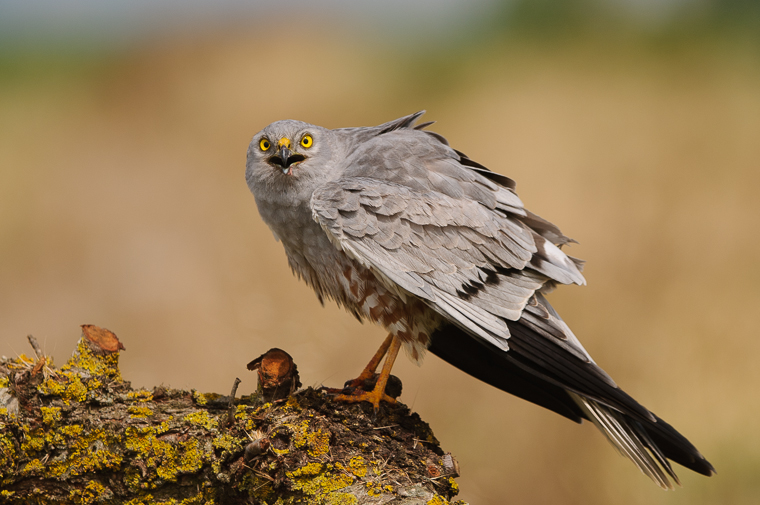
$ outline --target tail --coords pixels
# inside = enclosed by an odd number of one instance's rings
[[[544,353],[532,354],[524,351],[529,338],[533,344],[549,342],[521,324],[510,322],[510,349],[506,352],[473,337],[454,325],[445,326],[433,333],[429,351],[463,371],[497,388],[544,407],[577,422],[587,419],[594,423],[620,453],[630,459],[646,475],[663,489],[673,489],[673,483],[680,483],[668,460],[676,462],[698,473],[709,476],[715,473],[714,468],[688,440],[671,426],[650,412],[616,386],[591,374],[571,384],[566,381],[568,376],[560,374],[543,359],[551,354],[555,364],[572,366],[575,377],[585,375],[582,368],[573,363],[576,356],[552,353],[547,348]],[[583,383],[589,391],[583,391]]]
[[[672,459],[697,472],[709,476],[715,473],[714,469],[687,439],[658,417],[652,427],[597,402],[573,393],[569,394],[586,415],[620,453],[632,461],[642,473],[649,477],[660,487],[666,490],[674,488],[671,480],[680,486],[680,482],[667,459]],[[661,447],[655,442],[654,438],[660,439]],[[653,437],[649,430],[659,434]]]

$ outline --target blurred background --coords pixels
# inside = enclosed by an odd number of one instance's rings
[[[709,480],[678,467],[685,488],[664,493],[615,452],[589,423],[581,426],[475,381],[430,355],[420,369],[402,357],[394,369],[405,385],[401,399],[420,414],[461,464],[461,498],[473,503],[562,504],[755,504],[760,502],[760,381],[758,325],[760,302],[760,5],[757,1],[679,0],[497,0],[275,1],[0,1],[0,355],[30,353],[25,336],[33,333],[60,366],[67,360],[85,322],[109,328],[123,340],[122,374],[137,387],[168,386],[226,393],[237,375],[243,379],[242,394],[253,392],[257,381],[244,364],[274,346],[293,354],[305,384],[337,386],[357,375],[384,337],[382,328],[362,324],[330,303],[322,308],[311,291],[291,275],[281,248],[260,219],[244,180],[245,153],[251,136],[273,120],[294,118],[328,127],[374,125],[422,109],[452,145],[488,167],[514,178],[525,205],[579,241],[569,252],[587,260],[587,287],[562,287],[549,298],[595,358],[622,387],[689,437],[720,472]]]

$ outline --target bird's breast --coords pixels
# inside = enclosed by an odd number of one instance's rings
[[[403,296],[391,289],[370,269],[351,258],[330,240],[326,232],[312,219],[310,206],[258,205],[263,219],[283,245],[290,265],[295,274],[312,287],[320,299],[330,298],[362,320],[370,320],[379,324],[402,341],[405,349],[412,360],[418,362],[422,359],[433,330],[440,324],[440,317],[419,299],[410,294]]]

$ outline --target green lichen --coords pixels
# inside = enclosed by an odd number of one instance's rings
[[[188,423],[198,425],[203,427],[209,430],[216,428],[217,424],[217,420],[209,416],[208,412],[204,411],[198,411],[189,414],[185,416],[183,420]]]

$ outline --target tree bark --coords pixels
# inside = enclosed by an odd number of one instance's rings
[[[0,362],[0,503],[157,504],[260,504],[318,503],[326,504],[447,504],[457,493],[458,466],[452,456],[443,452],[428,425],[402,404],[382,404],[376,419],[370,404],[340,404],[314,388],[295,391],[300,384],[295,365],[285,352],[268,353],[250,364],[261,376],[259,392],[245,397],[226,396],[162,388],[134,390],[121,376],[117,363],[122,344],[109,330],[87,325],[70,360],[58,370],[29,337],[36,357],[3,358]]]

